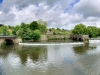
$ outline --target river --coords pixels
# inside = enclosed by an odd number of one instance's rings
[[[80,42],[68,42],[70,43],[63,42],[59,42],[39,43],[29,43],[17,45],[12,45],[8,46],[0,47],[0,75],[100,75],[100,44],[98,41],[97,43],[92,41],[92,43],[88,44],[84,44]]]

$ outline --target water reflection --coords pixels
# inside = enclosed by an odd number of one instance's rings
[[[2,73],[2,66],[0,64],[0,75],[4,75]]]
[[[89,50],[97,49],[96,48],[96,46],[90,46],[89,43],[86,44],[78,46],[74,46],[73,49],[76,55],[77,54],[81,54],[79,55],[84,54]]]
[[[100,66],[98,66],[100,62],[100,53],[95,53],[97,54],[86,54],[81,57],[80,56],[77,60],[77,63],[80,69],[83,71],[84,75],[100,75],[100,71],[98,70],[100,70]]]
[[[42,58],[41,62],[42,60],[45,61],[47,60],[47,48],[44,46],[33,46],[35,47],[29,46],[30,47],[26,46],[22,46],[16,45],[17,46],[13,45],[10,45],[12,46],[8,46],[2,47],[0,49],[0,57],[6,58],[11,54],[17,55],[20,59],[21,63],[23,64],[27,63],[27,59],[30,58],[34,63],[38,61],[38,59]]]
[[[12,52],[14,49],[14,45],[10,45],[8,46],[4,46],[0,47],[0,57],[7,58],[10,52]]]
[[[77,44],[79,45],[57,45],[39,46],[22,46],[18,45],[8,46],[1,48],[0,49],[0,75],[100,75],[100,70],[99,72],[100,66],[99,68],[100,58],[100,46],[99,44],[94,46],[94,45],[87,44],[83,45],[81,44]]]
[[[32,60],[34,63],[38,61],[38,59],[42,58],[43,60],[43,61],[47,59],[47,48],[42,46],[36,46],[32,47],[21,47],[23,48],[18,51],[17,52],[18,55],[20,59],[22,64],[25,64],[27,61],[28,56],[31,60],[32,58]],[[43,57],[43,55],[44,55],[44,56]]]

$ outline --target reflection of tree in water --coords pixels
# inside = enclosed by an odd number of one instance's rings
[[[89,43],[79,46],[74,46],[73,49],[76,54],[83,54],[87,52],[87,50],[91,50],[97,48],[94,46],[89,46]]]
[[[40,52],[42,52],[38,49],[37,49],[34,51],[30,51],[29,55],[30,57],[33,61],[38,61]],[[36,50],[37,50],[38,51],[36,51]]]
[[[17,52],[21,61],[22,64],[25,64],[27,62],[27,58],[30,57],[30,60],[31,58],[33,62],[37,62],[39,59],[39,58],[43,58],[41,59],[46,60],[47,56],[47,51],[46,47],[40,46],[36,46],[38,47],[32,47],[26,48],[28,47],[22,47],[22,50],[21,50]],[[41,56],[42,56],[43,57],[41,57]]]
[[[14,50],[14,45],[8,45],[10,46],[6,46],[0,47],[0,57],[7,58],[8,54]]]
[[[27,55],[26,51],[22,52],[24,51],[19,51],[18,54],[22,64],[26,63],[27,59]]]
[[[17,52],[17,54],[20,59],[22,64],[25,64],[26,63],[28,58],[30,58],[33,62],[37,62],[38,60],[41,61],[41,60],[44,61],[47,59],[47,48],[44,46],[33,46],[35,47],[29,46],[30,47],[26,46],[14,45],[9,46],[1,47],[0,48],[0,57],[7,58],[10,53],[13,53],[15,56]]]

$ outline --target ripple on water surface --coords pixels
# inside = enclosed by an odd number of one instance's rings
[[[12,47],[0,48],[0,75],[99,75],[100,73],[100,66],[99,68],[100,60],[100,45],[92,45],[94,44],[87,45],[79,43],[78,44],[74,43],[73,44],[69,43],[57,43],[57,46],[56,44],[50,45],[43,45],[33,46],[35,45],[30,46],[24,45],[13,45]]]

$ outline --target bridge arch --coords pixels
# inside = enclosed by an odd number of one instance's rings
[[[14,43],[13,39],[6,39],[4,40],[6,45],[10,45],[14,44]]]
[[[22,39],[16,38],[16,36],[0,36],[0,46],[3,44],[9,45],[14,44],[18,44],[16,43],[22,42]]]

